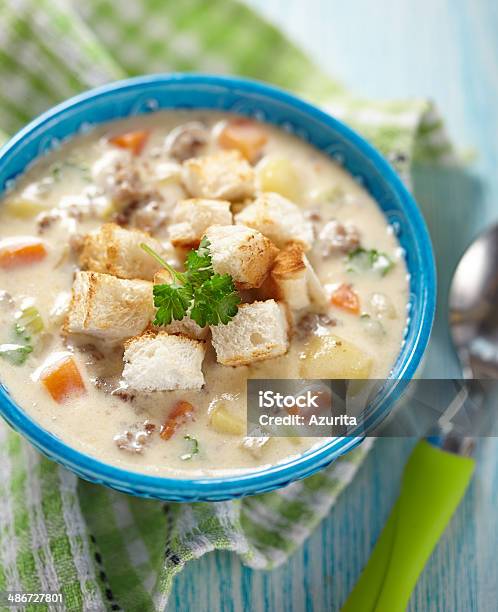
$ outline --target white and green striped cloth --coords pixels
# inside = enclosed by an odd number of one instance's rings
[[[320,473],[275,492],[232,502],[184,504],[164,503],[130,497],[77,479],[73,474],[47,460],[4,424],[0,424],[0,589],[29,592],[62,591],[66,610],[120,610],[145,612],[164,609],[175,574],[189,561],[217,548],[238,552],[243,562],[252,568],[272,568],[285,561],[326,515],[340,491],[350,482],[367,450],[367,443]],[[454,155],[432,106],[424,100],[380,103],[355,99],[316,67],[278,31],[240,3],[230,0],[23,0],[0,0],[0,131],[11,134],[43,110],[72,95],[105,82],[137,74],[174,71],[195,71],[232,73],[269,81],[316,101],[364,134],[396,164],[406,177],[412,161],[449,162]]]

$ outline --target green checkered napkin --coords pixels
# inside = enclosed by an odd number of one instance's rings
[[[247,566],[270,569],[285,561],[326,515],[341,490],[350,482],[367,450],[367,443],[320,473],[275,492],[232,502],[184,504],[169,504],[130,497],[77,479],[73,474],[45,459],[6,426],[0,423],[0,591],[62,591],[67,610],[110,610],[143,611],[164,609],[174,576],[189,561],[217,548],[236,551]],[[364,134],[395,162],[406,177],[412,161],[449,162],[454,155],[433,108],[427,101],[373,102],[354,99],[315,66],[281,34],[246,7],[231,0],[73,0],[0,0],[0,129],[9,135],[45,109],[72,95],[105,82],[136,74],[175,71],[195,71],[233,73],[269,81],[311,98]]]

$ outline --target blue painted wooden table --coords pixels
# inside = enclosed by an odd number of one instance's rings
[[[423,96],[435,99],[447,122],[452,137],[462,147],[470,147],[479,153],[470,173],[422,170],[415,176],[415,192],[426,216],[435,246],[439,277],[439,308],[426,366],[431,377],[455,375],[456,365],[451,352],[446,324],[446,296],[451,273],[464,247],[478,231],[498,217],[498,3],[494,0],[363,0],[248,0],[249,4],[262,11],[314,57],[317,62],[359,94],[378,98]],[[285,566],[271,573],[254,572],[243,567],[233,554],[213,554],[189,565],[176,581],[169,610],[206,610],[338,611],[366,562],[396,496],[404,463],[415,441],[392,439],[378,441],[354,482],[340,498],[331,513],[304,546]],[[485,439],[479,444],[477,474],[464,500],[421,576],[410,604],[410,612],[494,611],[498,609],[498,569],[495,558],[498,547],[498,439]]]

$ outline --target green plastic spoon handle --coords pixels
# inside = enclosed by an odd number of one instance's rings
[[[405,612],[411,594],[422,570],[460,502],[470,481],[475,465],[474,459],[447,452],[430,444],[426,441],[421,441],[416,446],[406,465],[402,481],[400,495],[376,544],[371,556],[358,581],[343,607],[341,612]]]

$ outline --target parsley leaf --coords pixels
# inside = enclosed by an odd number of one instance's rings
[[[185,272],[181,273],[175,270],[147,245],[141,244],[142,248],[159,262],[170,274],[173,280],[172,284],[165,284],[155,285],[153,289],[154,303],[157,309],[154,325],[168,325],[174,319],[179,321],[187,315],[200,326],[226,324],[237,314],[238,306],[241,300],[236,290],[232,277],[227,274],[218,274],[214,272],[209,246],[209,240],[203,238],[198,249],[188,252],[185,263]]]
[[[191,287],[174,284],[160,284],[153,287],[154,304],[157,309],[154,321],[154,325],[168,325],[173,319],[180,320],[186,316],[192,297]]]
[[[44,330],[44,324],[40,314],[36,307],[30,306],[19,311],[15,316],[16,320],[13,325],[11,333],[12,342],[8,343],[0,344],[0,357],[7,360],[14,365],[20,365],[24,364],[34,349],[34,337]]]
[[[187,254],[186,261],[186,275],[189,283],[195,286],[197,286],[210,279],[214,274],[211,257],[209,250],[209,243],[207,239],[203,238],[198,249],[196,250],[192,250]]]
[[[8,344],[0,344],[0,356],[8,361],[14,365],[20,365],[24,364],[27,359],[29,354],[33,351],[33,347],[30,345]]]
[[[227,274],[222,275],[218,274],[214,274],[211,278],[205,281],[195,289],[193,299],[193,305],[189,316],[200,326],[226,324],[236,315],[240,301],[240,297],[236,292],[232,277]]]
[[[190,460],[199,453],[199,444],[197,439],[189,435],[185,435],[184,438],[187,442],[190,442],[191,450],[181,455],[180,457],[181,461]]]
[[[374,249],[367,250],[361,247],[358,247],[347,255],[347,268],[348,272],[364,272],[368,270],[377,272],[382,276],[384,276],[390,272],[395,265],[395,263],[387,254]]]

